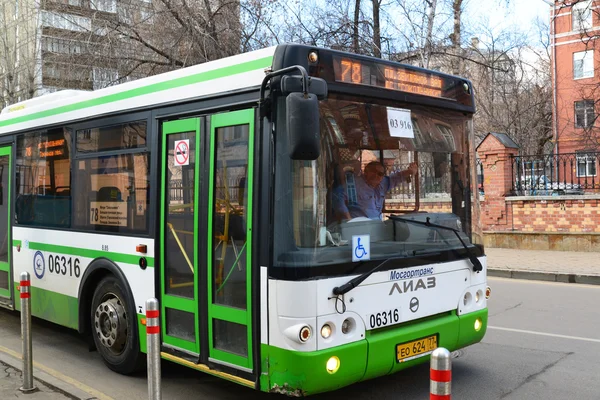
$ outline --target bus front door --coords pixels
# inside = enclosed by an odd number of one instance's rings
[[[166,122],[162,125],[163,144],[162,161],[161,221],[160,247],[161,259],[160,279],[161,283],[161,321],[163,345],[186,353],[198,360],[200,355],[199,312],[199,260],[198,231],[200,188],[199,169],[201,161],[200,152],[200,118],[189,119]]]
[[[11,274],[10,261],[12,245],[11,241],[10,228],[10,187],[11,174],[10,170],[11,162],[11,147],[0,147],[0,304],[5,305],[12,308],[11,284],[12,278]]]
[[[254,373],[252,340],[253,336],[251,300],[252,296],[251,276],[252,244],[252,194],[253,184],[254,108],[232,112],[213,114],[210,119],[210,169],[209,173],[208,240],[208,316],[209,362],[229,367],[250,374]]]

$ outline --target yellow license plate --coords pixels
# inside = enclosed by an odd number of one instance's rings
[[[396,345],[397,361],[400,362],[404,362],[416,358],[424,356],[430,353],[438,347],[438,339],[437,335],[434,335],[412,341]]]

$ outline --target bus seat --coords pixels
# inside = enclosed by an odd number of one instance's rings
[[[116,187],[112,186],[107,186],[105,187],[101,187],[98,191],[96,201],[122,201],[120,189]]]

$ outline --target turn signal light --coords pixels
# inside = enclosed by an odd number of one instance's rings
[[[147,245],[143,244],[136,246],[136,252],[143,253],[147,253]]]
[[[486,299],[489,299],[491,295],[491,289],[488,285],[486,288],[486,292],[485,293]]]
[[[310,338],[312,336],[312,332],[309,326],[306,326],[302,327],[299,333],[299,340],[303,343],[307,342]]]

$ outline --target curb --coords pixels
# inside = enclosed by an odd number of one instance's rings
[[[533,271],[524,271],[500,269],[494,269],[488,268],[487,272],[488,276],[527,280],[534,280],[552,282],[570,283],[594,285],[600,285],[600,276],[596,275],[584,275]]]

